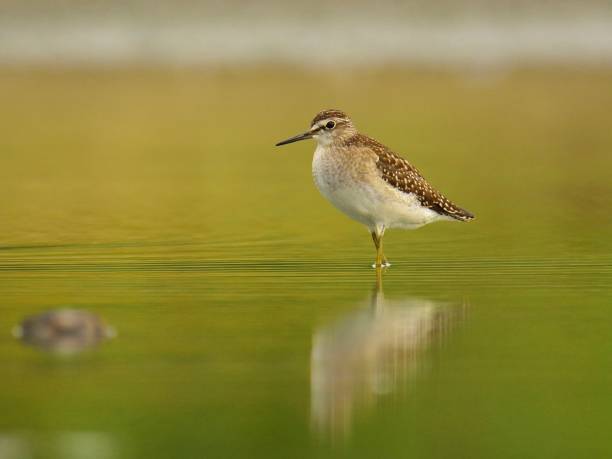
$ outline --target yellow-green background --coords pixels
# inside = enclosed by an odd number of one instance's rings
[[[529,68],[495,72],[416,70],[398,67],[369,71],[353,69],[312,72],[285,68],[89,70],[5,68],[0,72],[0,368],[0,450],[8,457],[66,457],[63,440],[72,432],[96,432],[106,438],[108,449],[74,457],[413,457],[417,458],[480,457],[608,457],[612,452],[608,439],[611,421],[612,185],[612,72],[602,68]],[[393,265],[384,275],[385,296],[401,303],[420,299],[466,309],[441,345],[430,345],[420,354],[428,369],[399,382],[393,392],[376,396],[373,408],[354,408],[347,434],[320,433],[311,424],[311,353],[316,332],[360,311],[376,278],[369,266],[374,254],[368,232],[330,207],[311,184],[310,163],[314,146],[306,142],[275,149],[274,142],[303,131],[317,111],[334,106],[347,111],[360,129],[407,157],[443,193],[478,216],[469,224],[440,223],[412,232],[388,232],[385,249]],[[10,329],[26,315],[68,305],[97,312],[118,330],[118,337],[93,351],[63,359],[22,345],[11,336]]]

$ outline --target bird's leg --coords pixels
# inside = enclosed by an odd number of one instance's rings
[[[378,236],[375,231],[372,231],[371,234],[372,239],[374,243],[375,247],[377,251],[377,256],[375,264],[372,266],[375,268],[380,267],[379,260],[380,246],[380,242]]]
[[[383,226],[380,231],[379,234],[379,239],[381,262],[380,266],[385,267],[387,267],[391,265],[386,258],[383,252],[383,238],[385,231],[385,227]]]
[[[383,242],[384,228],[380,231],[372,231],[371,234],[373,241],[377,251],[376,261],[373,267],[375,268],[391,266],[384,255],[383,250]]]

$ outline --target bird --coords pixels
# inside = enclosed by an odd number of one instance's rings
[[[320,192],[332,205],[352,219],[365,225],[370,232],[376,251],[375,269],[391,266],[383,252],[383,237],[387,228],[416,229],[433,222],[446,220],[466,222],[475,218],[474,214],[456,205],[431,186],[416,168],[405,159],[378,141],[359,132],[350,117],[343,111],[336,109],[327,109],[316,114],[307,131],[279,142],[274,146],[281,146],[312,138],[317,142],[312,163],[312,173],[315,184]]]

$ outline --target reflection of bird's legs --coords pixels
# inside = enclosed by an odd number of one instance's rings
[[[376,271],[376,293],[378,294],[382,294],[383,292],[382,272],[382,268],[377,266]]]
[[[372,291],[371,300],[371,304],[372,310],[376,315],[382,311],[384,294],[383,293],[383,283],[382,276],[383,270],[380,266],[376,268],[376,282]]]
[[[380,230],[376,230],[371,232],[372,238],[377,251],[376,261],[373,267],[375,268],[391,266],[384,255],[383,250],[383,245],[384,227]]]

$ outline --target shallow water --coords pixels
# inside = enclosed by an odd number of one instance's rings
[[[0,328],[0,458],[274,457],[610,457],[608,436],[612,413],[611,307],[612,301],[612,185],[611,76],[605,72],[533,71],[485,77],[392,71],[357,76],[348,81],[333,74],[300,75],[252,70],[240,73],[109,72],[105,74],[4,71],[1,76],[1,151],[0,288],[2,292]],[[305,143],[279,150],[272,144],[303,129],[317,109],[334,105],[346,108],[362,128],[404,154],[444,193],[479,216],[470,224],[439,223],[413,232],[390,232],[384,241],[392,265],[379,279],[369,265],[374,255],[368,233],[326,204],[311,184],[309,165],[313,146]],[[58,355],[23,345],[11,335],[11,328],[28,315],[63,307],[82,308],[97,313],[116,329],[118,336],[82,354]],[[328,83],[316,95],[297,92],[322,80]]]

